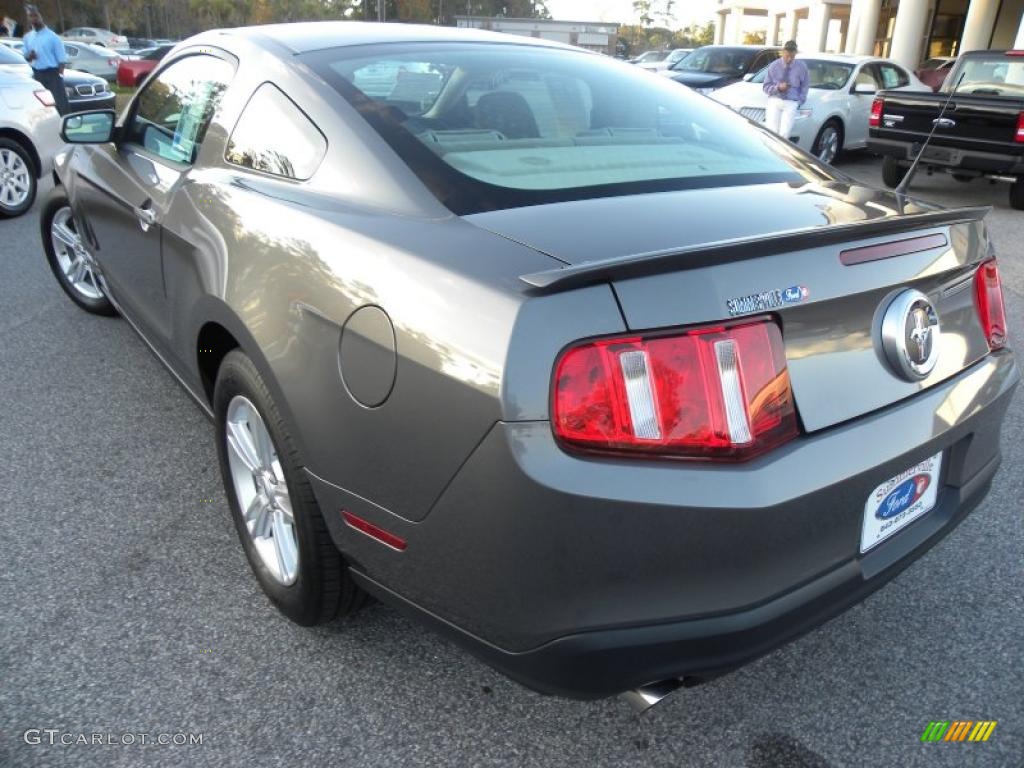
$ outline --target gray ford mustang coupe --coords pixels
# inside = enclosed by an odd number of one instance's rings
[[[289,618],[307,626],[353,611],[368,592],[434,626],[519,682],[546,693],[589,699],[630,691],[639,702],[731,670],[828,620],[881,586],[946,535],[984,498],[1000,462],[999,429],[1020,374],[1008,344],[999,271],[980,208],[945,210],[867,188],[701,95],[606,57],[545,41],[466,30],[341,22],[210,31],[176,46],[124,111],[68,116],[62,132],[74,146],[56,162],[56,189],[42,208],[41,233],[52,272],[71,299],[90,312],[123,315],[214,421],[227,497],[251,567],[270,600]]]

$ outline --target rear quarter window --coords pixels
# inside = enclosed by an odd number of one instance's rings
[[[295,103],[271,83],[264,83],[256,90],[243,111],[227,143],[225,158],[230,164],[291,179],[302,180],[310,178],[322,161],[327,149],[327,141],[321,132]]]

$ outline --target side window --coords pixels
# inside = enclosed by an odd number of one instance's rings
[[[749,70],[750,73],[755,73],[767,66],[779,56],[778,52],[772,51],[766,51],[759,54],[754,60]]]
[[[880,64],[879,67],[884,88],[889,89],[894,88],[903,87],[909,84],[909,79],[905,72],[898,68],[890,64]]]
[[[879,89],[880,85],[875,76],[872,65],[864,65],[861,69],[856,77],[855,86],[866,86],[873,90]]]
[[[209,123],[233,74],[232,66],[221,59],[207,55],[194,55],[176,61],[149,82],[139,96],[127,127],[125,141],[139,145],[162,158],[175,162],[191,164],[195,159]]]
[[[327,144],[325,138],[309,119],[288,97],[272,84],[264,83],[256,90],[243,111],[228,141],[225,158],[229,162],[243,167],[293,179],[307,179],[313,174],[325,155]]]

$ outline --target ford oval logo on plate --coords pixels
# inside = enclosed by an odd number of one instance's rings
[[[916,464],[877,486],[871,493],[865,503],[862,526],[860,552],[864,553],[899,531],[935,507],[940,487],[939,481],[942,462],[941,452]]]
[[[875,515],[878,519],[885,520],[894,517],[910,507],[925,494],[931,482],[930,476],[926,474],[919,474],[898,485],[881,503],[876,511]]]

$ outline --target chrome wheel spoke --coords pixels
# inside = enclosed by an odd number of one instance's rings
[[[253,438],[245,422],[233,422],[228,422],[228,443],[238,457],[252,473],[260,472],[262,468]]]
[[[272,513],[272,508],[267,499],[261,495],[256,495],[245,512],[245,517],[249,530],[254,538],[262,538],[267,536],[271,533]]]
[[[66,224],[54,222],[51,228],[51,232],[54,238],[69,249],[74,249],[78,247],[79,241],[77,234],[71,231]]]
[[[286,521],[290,524],[294,522],[294,516],[290,498],[286,487],[279,486],[275,491],[274,498],[274,503],[276,507],[284,516]]]
[[[253,411],[253,435],[255,444],[255,448],[260,461],[260,466],[267,470],[273,472],[276,459],[276,453],[274,450],[270,436],[259,414]]]
[[[279,573],[282,579],[287,581],[294,578],[297,560],[296,544],[292,525],[286,521],[284,514],[279,510],[275,510],[273,517],[273,533],[274,547]]]

